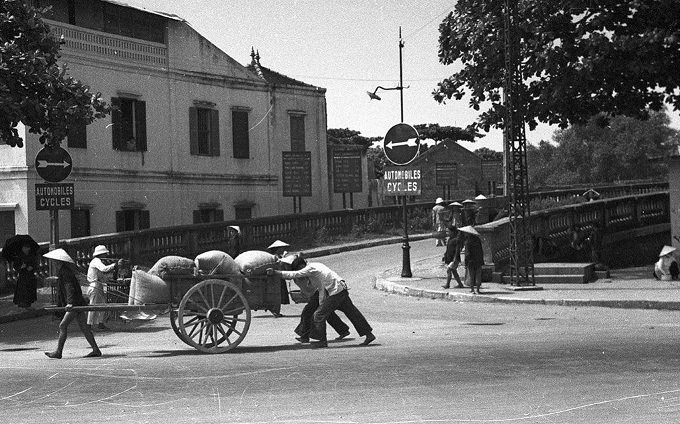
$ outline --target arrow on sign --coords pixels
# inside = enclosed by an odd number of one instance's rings
[[[38,167],[41,168],[45,168],[49,166],[56,166],[66,168],[71,165],[68,162],[64,161],[61,163],[52,163],[45,160],[38,160]]]
[[[406,141],[400,142],[396,142],[396,143],[391,141],[387,143],[386,147],[391,149],[394,147],[405,146],[412,147],[416,147],[417,145],[417,141],[416,143],[417,138],[411,138]]]

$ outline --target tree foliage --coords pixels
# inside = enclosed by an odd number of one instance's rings
[[[513,25],[519,48],[518,55],[523,83],[522,98],[527,123],[532,130],[540,122],[567,127],[572,124],[586,124],[589,118],[602,112],[612,115],[625,115],[646,120],[650,110],[659,112],[667,102],[677,110],[680,106],[680,3],[676,0],[635,0],[622,2],[618,0],[578,0],[560,1],[525,0],[516,2]],[[501,92],[505,67],[503,0],[458,0],[454,9],[440,24],[439,51],[440,62],[447,65],[462,64],[461,69],[439,83],[433,94],[436,100],[443,102],[453,98],[459,100],[469,94],[469,105],[477,110],[486,107],[479,117],[479,123],[484,130],[502,126],[503,112]]]
[[[348,128],[329,128],[327,131],[328,138],[332,143],[341,144],[359,145],[363,147],[364,151],[370,147],[373,142],[381,140],[381,137],[366,137],[361,135],[360,131],[352,130]]]
[[[42,16],[48,9],[38,10],[19,0],[4,0],[0,5],[0,138],[8,145],[22,147],[23,142],[16,128],[20,121],[29,128],[30,133],[40,134],[40,143],[57,144],[67,136],[70,128],[75,125],[88,124],[108,114],[108,107],[102,100],[99,93],[93,94],[87,86],[67,75],[66,68],[58,65],[60,42],[51,36],[49,26],[42,20]]]
[[[482,147],[475,150],[473,152],[483,160],[489,160],[498,161],[498,160],[502,161],[504,158],[503,152],[495,151],[486,147]]]
[[[529,170],[530,185],[534,187],[543,186],[559,186],[575,184],[590,184],[609,183],[618,181],[666,178],[668,168],[660,158],[667,157],[671,150],[676,149],[679,141],[678,131],[669,127],[670,120],[664,112],[652,112],[649,119],[644,121],[622,116],[611,118],[607,126],[601,126],[602,117],[595,116],[585,125],[580,125],[557,131],[554,136],[556,145],[543,141],[537,146],[528,146],[527,155]]]
[[[485,136],[477,132],[473,127],[463,128],[451,126],[441,126],[438,124],[419,124],[414,126],[418,133],[421,140],[426,140],[430,139],[437,142],[449,139],[456,141],[460,140],[474,142],[477,138]]]

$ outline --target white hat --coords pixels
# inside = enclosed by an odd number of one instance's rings
[[[453,202],[449,204],[450,208],[452,206],[459,207],[463,207],[463,205],[461,203],[457,202]]]
[[[230,225],[229,228],[233,229],[237,232],[240,233],[241,231],[239,226],[234,225]]]
[[[474,204],[478,202],[474,202],[476,201],[469,199],[467,199],[462,202],[464,204]]]
[[[444,203],[444,201],[441,197],[437,197],[439,198],[436,198],[435,203],[436,204]]]
[[[289,254],[285,256],[282,258],[278,260],[289,265],[292,265],[295,260],[299,255],[297,254]]]
[[[66,251],[60,248],[49,252],[43,255],[43,256],[47,258],[64,262],[75,263],[73,259],[70,257]]]
[[[667,255],[677,250],[675,247],[669,246],[665,245],[667,246],[664,246],[659,254],[659,257]]]
[[[474,227],[473,227],[469,225],[467,226],[465,226],[458,229],[459,231],[475,235],[476,236],[481,237],[481,236]]]
[[[277,240],[271,244],[268,248],[269,249],[277,248],[282,247],[290,247],[290,245],[280,240]]]
[[[488,198],[482,194],[481,194],[477,196],[476,195],[475,200],[485,200]]]
[[[94,251],[93,256],[97,256],[99,255],[106,254],[110,253],[108,249],[103,245],[99,245],[95,247]]]

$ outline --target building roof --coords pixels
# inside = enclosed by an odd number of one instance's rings
[[[114,0],[100,0],[104,2],[120,6],[135,9],[144,12],[160,16],[165,18],[183,22],[188,23],[185,19],[180,17],[176,15],[163,12],[149,10],[142,7],[136,6],[126,3],[122,1]]]
[[[261,65],[259,51],[255,52],[254,49],[251,49],[251,63],[246,67],[252,72],[271,85],[283,85],[316,88],[316,86],[302,82],[272,70]]]

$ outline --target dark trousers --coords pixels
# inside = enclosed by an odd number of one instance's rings
[[[309,337],[323,341],[327,341],[326,330],[326,321],[331,314],[337,310],[342,311],[353,325],[359,336],[363,336],[373,331],[372,328],[358,309],[354,305],[346,289],[341,292],[326,298],[323,303],[316,310],[313,315],[313,327]]]
[[[310,337],[310,332],[313,326],[313,315],[319,306],[319,294],[317,290],[312,296],[311,296],[301,312],[301,317],[300,322],[296,328],[295,333],[302,337]],[[328,323],[339,335],[345,333],[349,330],[349,326],[343,322],[341,318],[333,311],[327,318]]]

